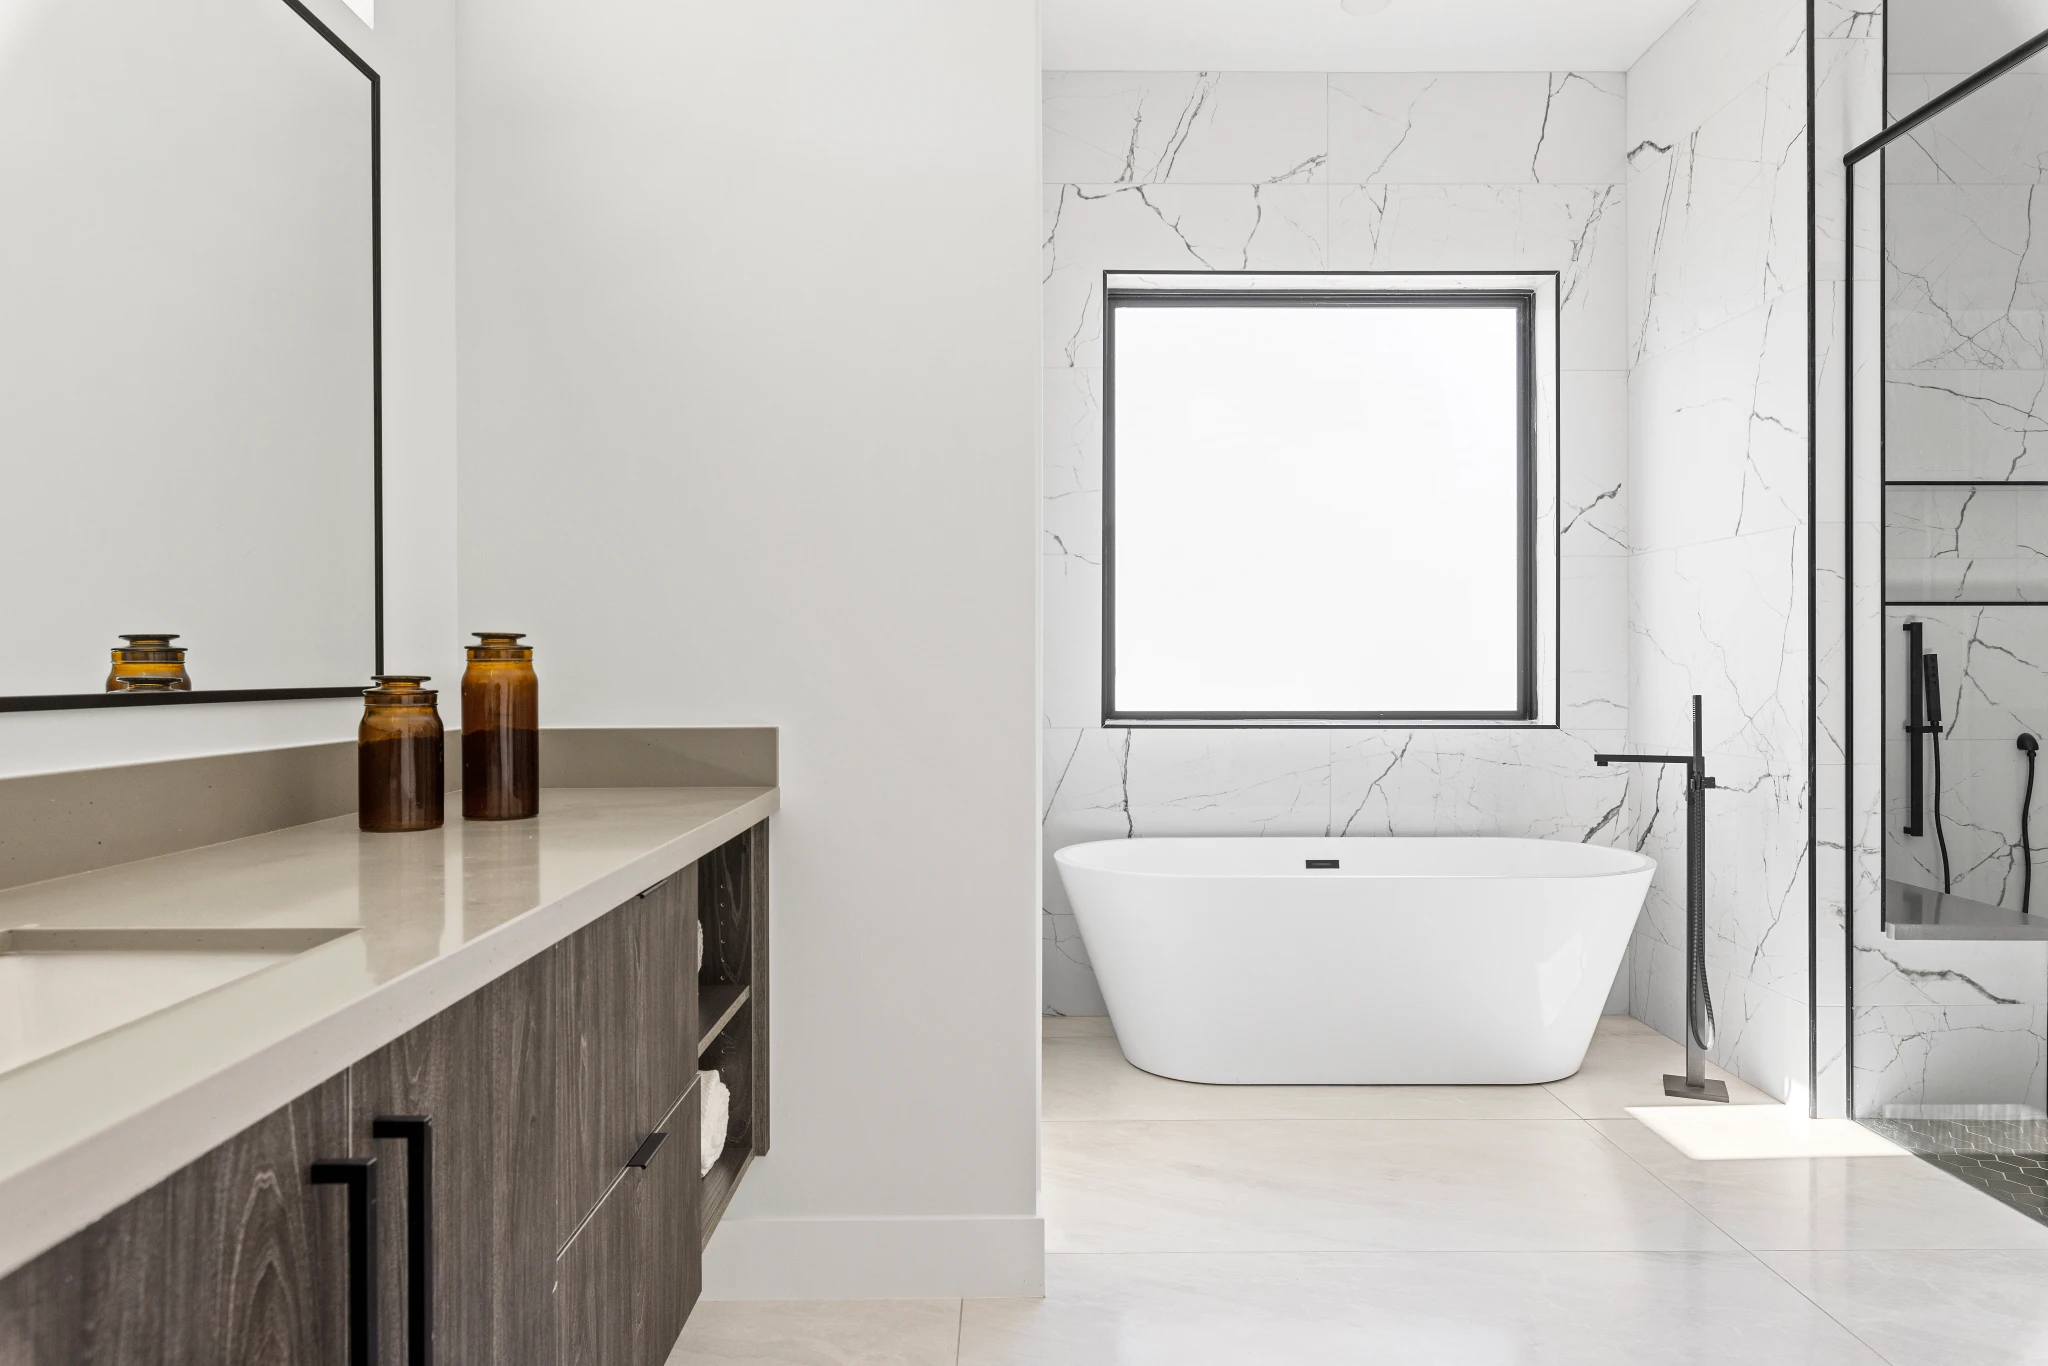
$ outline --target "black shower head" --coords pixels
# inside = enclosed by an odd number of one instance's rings
[[[1938,733],[1942,727],[1940,688],[1937,656],[1930,653],[1922,656],[1924,685],[1923,689],[1924,707],[1927,725]]]
[[[2036,737],[2030,733],[2021,733],[2017,738],[2017,748],[2031,756],[2039,750],[2039,743]]]

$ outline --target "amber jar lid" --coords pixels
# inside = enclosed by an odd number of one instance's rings
[[[526,633],[480,631],[475,633],[480,643],[466,647],[468,658],[472,660],[531,660],[534,647],[520,644]]]
[[[154,674],[156,675],[119,675],[114,680],[117,691],[167,692],[175,690],[180,678],[174,675]]]
[[[429,681],[430,675],[372,675],[377,686],[365,691],[365,697],[370,703],[383,706],[432,705],[438,696],[437,690],[425,689],[419,685]]]
[[[143,634],[121,634],[120,638],[128,642],[130,647],[151,648],[184,648],[170,646],[170,642],[180,638],[176,633],[145,633]]]

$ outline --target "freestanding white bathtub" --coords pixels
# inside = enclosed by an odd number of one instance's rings
[[[1060,849],[1055,857],[1124,1054],[1141,1069],[1174,1079],[1225,1084],[1525,1084],[1557,1080],[1579,1069],[1655,868],[1652,859],[1621,850],[1528,838],[1161,838],[1089,842]]]

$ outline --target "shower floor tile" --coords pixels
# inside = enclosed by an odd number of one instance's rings
[[[1908,1119],[1874,1118],[1863,1121],[1867,1127],[1921,1157],[1925,1161],[2036,1220],[2048,1225],[2048,1119]]]

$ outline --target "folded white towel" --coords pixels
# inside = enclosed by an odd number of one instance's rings
[[[700,1108],[700,1175],[707,1174],[721,1155],[729,1132],[730,1091],[714,1069],[699,1072]]]

